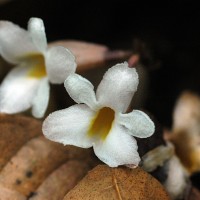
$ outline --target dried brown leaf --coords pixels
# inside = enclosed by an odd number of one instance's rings
[[[20,148],[20,147],[32,138],[42,134],[41,127],[41,122],[32,118],[30,118],[18,115],[12,115],[0,114],[0,150],[1,154],[0,159],[0,172],[3,167],[10,159]]]
[[[10,190],[6,188],[0,187],[0,200],[26,200],[26,197],[16,191]]]
[[[0,185],[10,189],[15,190],[27,196],[37,188],[45,179],[51,172],[70,159],[78,159],[86,161],[90,159],[90,150],[86,149],[82,149],[77,147],[72,146],[68,146],[64,147],[63,145],[49,141],[42,136],[31,140],[18,151],[18,152],[2,170],[0,174]]]
[[[77,199],[92,200],[135,200],[170,200],[166,192],[161,184],[149,174],[142,170],[141,168],[131,169],[124,167],[114,168],[110,168],[104,165],[100,165],[95,168],[73,189],[65,196],[64,200],[79,200]]]
[[[69,190],[73,188],[87,172],[89,170],[89,166],[84,162],[73,160],[74,161],[69,161],[60,167],[51,174],[40,186],[36,191],[35,194],[30,200],[61,200]]]

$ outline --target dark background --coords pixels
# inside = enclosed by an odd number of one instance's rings
[[[14,0],[6,4],[0,6],[0,19],[9,20],[26,28],[28,19],[33,16],[42,18],[44,20],[48,41],[63,39],[75,39],[89,41],[107,45],[111,48],[134,48],[134,39],[138,39],[144,42],[148,50],[148,56],[143,60],[146,66],[151,66],[149,69],[151,80],[150,84],[151,94],[148,99],[145,106],[164,126],[171,126],[172,111],[176,99],[183,90],[188,89],[200,92],[200,65],[199,61],[200,53],[200,31],[199,8],[188,1],[182,1],[171,4],[163,2],[162,6],[157,4],[153,5],[152,3],[147,4],[142,2],[132,1],[117,1],[104,3],[100,1],[86,2],[88,1],[48,0]],[[151,67],[159,63],[159,67]]]

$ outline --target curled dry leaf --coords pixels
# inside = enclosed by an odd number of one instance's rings
[[[86,162],[88,157],[90,156],[90,151],[72,146],[68,146],[64,147],[63,145],[49,141],[42,136],[31,140],[19,150],[15,156],[9,161],[2,170],[0,174],[0,185],[10,189],[15,190],[27,196],[39,186],[52,171],[68,160],[71,159],[78,159],[83,160]]]
[[[93,43],[86,42],[73,40],[64,40],[62,41],[56,41],[49,44],[49,46],[55,46],[55,45],[59,46],[63,46],[67,48],[75,55],[78,68],[77,69],[78,72],[82,72],[90,69],[98,67],[103,66],[107,63],[105,62],[125,60],[132,54],[129,51],[117,50],[112,51],[107,47],[106,46]]]
[[[0,187],[0,200],[26,200],[26,197],[16,191],[10,190],[6,188],[2,187]]]
[[[87,164],[87,163],[79,161],[73,160],[74,161],[69,161],[61,166],[50,175],[47,178],[40,186],[36,191],[32,198],[29,199],[31,200],[61,200],[69,190],[71,190],[78,182],[87,172],[89,168]]]
[[[110,168],[104,165],[99,165],[90,172],[85,178],[80,181],[80,183],[65,196],[64,200],[75,200],[79,199],[92,200],[118,200],[116,199],[123,200],[127,199],[134,200],[147,200],[151,199],[156,200],[170,200],[166,192],[161,184],[149,174],[142,170],[141,168],[131,169],[125,167],[115,168]]]
[[[42,134],[41,127],[41,122],[37,120],[31,118],[25,117],[18,115],[12,115],[0,114],[0,153],[1,151],[0,160],[0,172],[3,167],[10,159],[20,148],[23,145],[28,141],[33,138],[37,136]]]
[[[200,170],[200,125],[199,127],[200,121],[200,97],[193,93],[189,92],[186,92],[182,93],[177,102],[175,108],[173,118],[173,128],[171,132],[171,133],[166,134],[166,138],[172,142],[174,144],[176,153],[185,167],[191,174]]]

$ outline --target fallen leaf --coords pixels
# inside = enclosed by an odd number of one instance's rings
[[[37,136],[42,134],[41,127],[41,122],[32,118],[21,116],[23,115],[14,115],[0,114],[0,150],[1,154],[0,159],[0,172],[3,167],[10,159],[20,148],[24,144],[31,139]]]
[[[77,159],[84,160],[86,163],[90,157],[90,149],[84,149],[72,146],[66,146],[66,147],[61,144],[56,143],[46,139],[42,136],[31,140],[24,145],[17,153],[5,166],[2,170],[0,174],[0,185],[10,189],[15,190],[27,196],[37,188],[45,179],[50,173],[68,160],[73,159]]]
[[[140,168],[132,169],[126,167],[112,168],[105,165],[99,165],[89,172],[87,176],[80,181],[80,183],[65,196],[64,200],[73,200],[77,199],[92,200],[129,200],[127,199],[134,200],[169,200],[169,197],[161,184],[149,174],[144,171]]]
[[[59,200],[63,199],[63,198],[67,192],[73,188],[87,172],[89,168],[88,164],[82,161],[73,160],[67,162],[57,169],[44,180],[44,181],[35,192],[33,196],[30,200]]]
[[[26,197],[16,191],[10,190],[6,188],[0,187],[0,200],[26,200]]]

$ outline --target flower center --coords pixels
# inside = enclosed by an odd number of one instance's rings
[[[105,107],[101,109],[100,109],[97,114],[91,122],[91,123],[90,127],[88,131],[88,136],[93,137],[98,136],[96,137],[100,137],[103,140],[105,140],[110,131],[112,127],[112,124],[114,120],[115,113],[111,108]]]
[[[23,58],[24,61],[31,65],[31,68],[28,74],[29,77],[36,78],[41,78],[45,76],[46,76],[45,61],[44,56],[41,54],[30,54]]]

